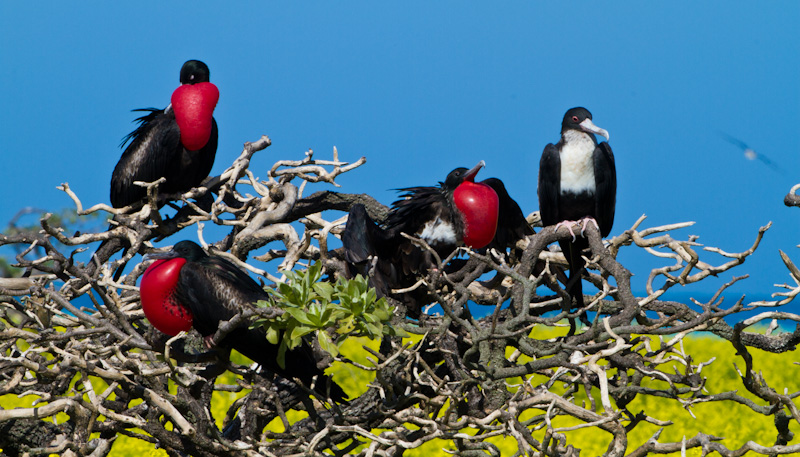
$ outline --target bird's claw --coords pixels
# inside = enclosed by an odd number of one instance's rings
[[[584,233],[589,223],[592,223],[599,231],[599,226],[597,222],[593,217],[588,216],[577,222],[580,222],[582,227],[581,232],[580,232],[582,237],[584,237]]]
[[[576,236],[572,229],[573,224],[578,224],[578,221],[574,221],[566,220],[568,221],[564,221],[557,223],[554,229],[556,231],[558,230],[560,226],[563,226],[567,228],[569,232],[572,237],[572,241],[575,242],[576,240]],[[582,231],[580,235],[583,235]]]
[[[597,222],[593,217],[588,216],[576,221],[571,220],[567,220],[557,223],[554,229],[556,231],[562,226],[566,227],[572,237],[572,241],[575,242],[576,240],[576,235],[573,231],[573,226],[578,224],[581,228],[580,235],[584,237],[584,233],[589,223],[592,223],[599,231],[599,226]]]
[[[203,338],[204,344],[205,345],[207,349],[212,349],[215,345],[213,335],[209,335]]]

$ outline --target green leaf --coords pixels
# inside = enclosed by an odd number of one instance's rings
[[[289,314],[295,319],[302,324],[309,325],[314,325],[314,324],[309,317],[306,312],[300,309],[296,308],[286,308],[285,311]]]
[[[277,356],[277,362],[279,366],[283,369],[287,368],[286,367],[285,362],[286,349],[287,351],[287,346],[285,342],[280,345]]]
[[[278,293],[284,296],[291,293],[292,292],[292,288],[290,284],[286,283],[279,283],[278,286]]]
[[[331,306],[327,306],[323,312],[320,317],[321,322],[321,326],[326,327],[331,325],[335,323],[335,319],[331,319],[336,311],[337,311],[335,307]]]
[[[339,326],[338,331],[341,335],[352,331],[355,329],[355,324],[353,316],[348,316],[343,319],[339,322]]]
[[[339,354],[338,348],[336,344],[331,340],[328,334],[324,331],[317,332],[317,338],[321,348],[335,357]]]
[[[332,284],[325,282],[319,282],[314,284],[314,290],[324,301],[329,303],[333,300],[333,296],[335,292],[335,288]]]
[[[279,331],[275,328],[271,327],[267,327],[266,330],[266,337],[268,341],[272,344],[278,344],[279,340]]]
[[[386,321],[390,320],[391,316],[391,314],[386,309],[378,308],[373,311],[373,316],[375,316],[378,320],[382,321]]]
[[[370,324],[366,324],[366,328],[370,335],[370,337],[375,337],[382,334],[382,325]]]
[[[315,327],[316,328],[322,328],[323,326],[319,313],[309,313],[308,315],[307,313],[307,317],[311,322],[310,326],[311,325]]]
[[[289,343],[290,349],[294,349],[296,347],[300,345],[303,336],[310,333],[316,329],[306,326],[295,326],[289,333]]]
[[[377,294],[375,289],[373,288],[369,288],[367,292],[367,303],[371,304],[375,302],[377,298]]]
[[[321,278],[322,274],[321,275],[322,269],[322,262],[315,262],[309,267],[308,271],[308,275],[310,278],[312,283],[318,282]]]

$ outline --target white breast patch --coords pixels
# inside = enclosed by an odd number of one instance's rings
[[[561,169],[561,193],[573,193],[577,194],[583,192],[594,193],[596,187],[593,156],[596,145],[588,134],[581,132],[570,130],[564,134],[564,143],[560,153]]]
[[[444,221],[438,216],[432,221],[427,222],[418,236],[430,244],[444,243],[457,244],[456,234],[452,224]]]

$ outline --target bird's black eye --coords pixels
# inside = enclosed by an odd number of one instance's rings
[[[572,118],[573,122],[577,122],[575,123],[579,122],[579,118],[577,116],[573,116]]]

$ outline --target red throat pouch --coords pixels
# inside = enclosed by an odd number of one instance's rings
[[[202,83],[181,85],[173,93],[171,98],[172,108],[175,113],[177,123],[181,133],[181,142],[187,150],[195,151],[204,147],[209,140],[211,134],[213,113],[219,98],[219,92],[216,86],[208,81]]]

